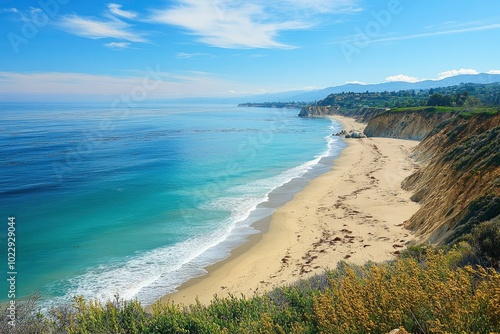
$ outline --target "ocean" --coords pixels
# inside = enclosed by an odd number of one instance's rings
[[[204,267],[226,258],[232,249],[244,242],[249,235],[259,232],[252,225],[271,214],[276,207],[286,202],[313,177],[327,171],[344,146],[343,141],[330,135],[342,128],[333,120],[300,118],[297,109],[240,108],[232,105],[145,103],[133,108],[118,108],[108,104],[72,103],[0,103],[0,222],[0,256],[5,277],[9,279],[7,253],[8,217],[15,217],[15,291],[17,299],[37,291],[45,305],[68,301],[75,295],[82,295],[88,299],[110,300],[117,294],[124,299],[137,299],[145,305],[152,303],[184,282],[205,273]],[[3,278],[0,288],[0,302],[8,301],[9,283]]]

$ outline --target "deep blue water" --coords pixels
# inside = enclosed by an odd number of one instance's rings
[[[231,249],[255,231],[251,224],[272,212],[272,205],[265,205],[271,192],[284,185],[296,183],[295,191],[299,189],[307,179],[327,169],[335,155],[343,148],[343,143],[330,135],[340,129],[340,125],[326,119],[306,119],[297,117],[298,109],[280,109],[239,108],[231,105],[197,105],[145,104],[133,109],[118,109],[102,104],[15,104],[1,103],[0,108],[0,214],[0,251],[3,271],[7,274],[7,217],[16,217],[16,242],[17,298],[38,289],[46,302],[69,299],[76,294],[92,298],[109,299],[116,293],[125,298],[137,298],[145,304],[153,302],[190,278],[204,273],[204,267],[226,257]],[[8,283],[3,279],[0,288],[0,301],[7,300]]]

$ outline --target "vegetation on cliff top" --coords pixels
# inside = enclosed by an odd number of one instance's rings
[[[491,115],[495,114],[500,113],[500,106],[486,107],[476,107],[472,108],[468,107],[462,107],[440,106],[422,106],[418,107],[409,107],[393,108],[386,111],[389,113],[397,113],[410,111],[413,112],[438,113],[453,113],[460,117],[469,118],[476,114],[485,113]]]
[[[388,109],[387,111],[391,113],[396,113],[406,111],[426,112],[433,113],[433,112],[438,113],[456,113],[458,114],[462,112],[484,112],[495,113],[499,111],[498,107],[489,107],[467,108],[462,107],[440,106],[421,106],[417,107],[405,107]]]
[[[483,106],[500,106],[500,83],[484,84],[474,84],[468,83],[455,86],[438,88],[426,90],[406,90],[394,92],[373,92],[357,93],[347,92],[336,94],[332,94],[316,103],[317,106],[336,106],[347,109],[368,107],[387,108],[392,108],[430,106],[453,106],[471,108]]]

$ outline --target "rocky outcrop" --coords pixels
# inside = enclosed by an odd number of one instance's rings
[[[366,136],[360,132],[356,131],[350,131],[349,133],[345,134],[345,138],[355,138],[357,139],[366,138]]]
[[[421,164],[419,171],[404,180],[402,187],[415,193],[411,199],[420,203],[421,207],[406,223],[406,227],[415,231],[422,241],[434,243],[448,243],[459,240],[461,236],[469,232],[476,224],[493,218],[500,213],[500,116],[485,113],[476,115],[469,119],[459,116],[443,122],[428,135],[415,149],[414,156]],[[423,131],[420,136],[425,136]]]
[[[382,137],[406,139],[417,140],[422,140],[434,129],[441,123],[446,120],[456,116],[452,113],[436,112],[433,107],[424,109],[393,112],[386,112],[378,115],[370,120],[365,128],[364,133],[367,137]]]

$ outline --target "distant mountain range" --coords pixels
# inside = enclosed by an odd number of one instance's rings
[[[249,102],[255,103],[262,102],[288,102],[292,101],[311,102],[323,99],[329,95],[334,93],[351,92],[357,93],[369,91],[374,92],[429,89],[440,87],[444,87],[458,85],[462,83],[471,83],[484,84],[500,82],[500,74],[490,74],[483,73],[475,75],[461,75],[450,77],[440,80],[427,80],[414,83],[404,82],[391,82],[376,84],[347,84],[339,86],[330,87],[318,90],[298,91],[292,91],[243,97],[237,99],[232,98],[242,103]]]

